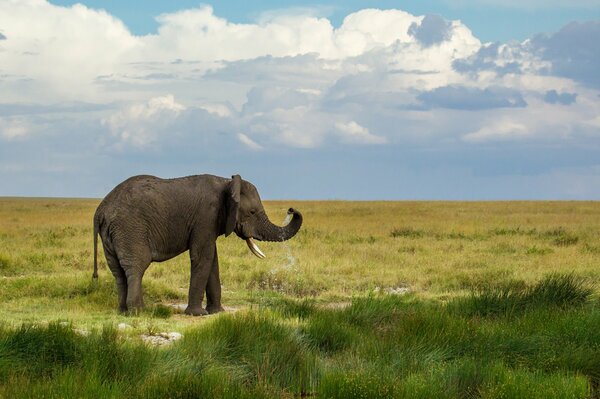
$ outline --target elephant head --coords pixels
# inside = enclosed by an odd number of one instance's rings
[[[261,241],[285,241],[293,237],[299,230],[302,224],[303,219],[301,213],[291,207],[288,211],[288,220],[291,215],[291,219],[287,225],[280,227],[274,224],[268,219],[256,187],[250,183],[241,179],[240,175],[234,175],[229,183],[226,198],[226,211],[225,234],[227,236],[233,232],[239,237],[245,240],[252,253],[260,258],[265,258],[264,254],[258,247],[254,241],[254,239]]]

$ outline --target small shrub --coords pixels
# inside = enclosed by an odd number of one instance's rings
[[[538,247],[535,245],[530,247],[524,252],[528,255],[544,255],[549,254],[555,252],[550,248],[548,248]]]
[[[584,284],[582,280],[572,275],[551,274],[533,286],[523,287],[513,284],[483,289],[472,293],[470,297],[455,300],[453,305],[457,307],[459,311],[471,315],[485,316],[504,315],[510,315],[534,308],[554,306],[564,308],[579,306],[587,302],[593,291]]]
[[[6,270],[10,267],[12,262],[10,261],[8,257],[2,254],[0,254],[0,271],[2,270]]]
[[[166,319],[172,316],[173,312],[173,308],[169,306],[161,304],[158,304],[153,307],[152,307],[151,311],[152,317]]]
[[[558,246],[569,246],[577,244],[577,243],[579,239],[577,236],[569,234],[565,234],[555,238],[553,241],[554,244]]]
[[[590,287],[586,286],[583,280],[572,274],[563,275],[559,274],[551,274],[529,289],[526,294],[526,300],[532,304],[550,306],[569,307],[578,306],[587,302],[593,291]]]
[[[578,236],[571,233],[562,227],[559,227],[554,229],[548,230],[540,234],[541,237],[551,239],[554,245],[559,246],[569,246],[577,244],[579,240]]]
[[[588,243],[586,243],[583,247],[583,251],[587,253],[594,254],[600,254],[600,246],[595,246],[591,245]]]
[[[487,365],[467,358],[451,363],[441,371],[437,378],[442,379],[448,392],[452,392],[454,397],[461,398],[475,398],[481,396],[482,387],[491,380],[497,370],[493,370]]]
[[[276,311],[286,318],[297,317],[301,319],[305,319],[314,313],[316,309],[316,305],[314,299],[307,298],[299,300],[295,300],[286,298],[269,298],[260,304]]]
[[[424,232],[421,230],[415,229],[411,227],[404,227],[402,228],[396,228],[391,231],[390,236],[394,238],[400,237],[409,238],[420,238],[424,236]]]
[[[10,257],[1,253],[0,254],[0,275],[11,275],[15,274],[19,272],[20,267],[16,266],[14,260]]]
[[[283,323],[270,312],[260,312],[240,313],[233,315],[224,315],[217,318],[210,325],[187,332],[184,338],[179,343],[181,349],[190,357],[204,364],[209,361],[215,366],[235,367],[242,376],[244,385],[271,386],[300,394],[310,392],[315,384],[318,370],[315,355],[295,330]]]
[[[62,368],[73,365],[80,360],[82,355],[81,342],[82,338],[74,333],[70,326],[57,323],[52,323],[47,326],[23,325],[18,329],[10,331],[1,331],[0,340],[0,375],[6,375],[22,373],[32,374],[38,376],[50,376]]]
[[[100,333],[95,333],[86,338],[83,364],[83,368],[94,375],[106,383],[131,383],[131,381],[139,381],[146,377],[154,365],[156,358],[156,352],[146,347],[139,341],[132,342],[126,341],[122,338],[114,327],[110,326],[105,326]]]
[[[545,237],[554,237],[559,236],[565,233],[567,233],[566,232],[565,228],[561,227],[557,227],[557,228],[550,229],[542,232],[540,232],[540,236]]]
[[[341,322],[336,316],[335,312],[328,311],[318,313],[312,316],[301,330],[307,339],[309,343],[324,352],[331,353],[345,349],[351,346],[355,339],[356,335],[351,327],[345,323]]]
[[[517,227],[515,228],[496,228],[489,231],[491,235],[501,236],[505,236],[528,235],[532,235],[536,233],[536,229],[534,228],[526,230],[527,229],[522,229],[521,227]]]
[[[390,323],[400,315],[402,309],[406,307],[406,300],[404,296],[388,295],[381,297],[376,297],[371,295],[365,298],[357,298],[353,300],[351,305],[340,312],[341,319],[348,323],[355,326],[371,329],[375,327]]]

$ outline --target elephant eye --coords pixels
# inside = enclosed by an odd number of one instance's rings
[[[257,210],[253,209],[249,211],[251,212],[250,213],[253,215],[257,212],[255,211]]]

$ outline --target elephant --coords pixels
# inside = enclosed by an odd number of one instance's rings
[[[219,235],[229,236],[233,231],[240,238],[244,239],[252,253],[261,258],[266,257],[254,241],[285,241],[293,237],[300,229],[303,219],[302,214],[291,207],[288,211],[288,224],[282,227],[275,225],[268,219],[256,187],[236,174],[231,179],[210,175],[198,175],[169,179],[164,179],[148,175],[140,175],[129,178],[118,185],[100,202],[93,219],[94,249],[94,266],[93,279],[97,282],[98,274],[97,259],[98,239],[100,235],[107,264],[116,280],[120,312],[137,312],[143,308],[142,279],[151,262],[162,262],[189,250],[191,269],[188,303],[185,313],[196,316],[216,313],[223,310],[221,303],[221,289],[216,241]],[[206,290],[206,308],[201,307]]]

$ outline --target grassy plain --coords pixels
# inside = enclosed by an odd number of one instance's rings
[[[146,312],[134,318],[117,314],[114,281],[102,258],[98,286],[92,285],[92,216],[98,200],[3,198],[0,207],[0,397],[120,397],[126,394],[142,397],[290,397],[306,395],[326,398],[377,397],[588,397],[596,395],[600,377],[600,305],[598,298],[600,275],[600,202],[266,202],[266,209],[273,221],[282,220],[289,205],[302,211],[306,222],[297,236],[287,243],[262,243],[267,259],[254,258],[241,240],[234,237],[218,239],[224,304],[239,311],[205,318],[192,318],[170,310],[170,305],[186,303],[189,274],[188,254],[150,267],[144,279]],[[165,331],[182,331],[184,338],[168,348],[150,348],[141,343],[138,335]],[[93,331],[89,337],[78,336],[71,327]],[[122,332],[114,328],[120,322],[134,327]]]

